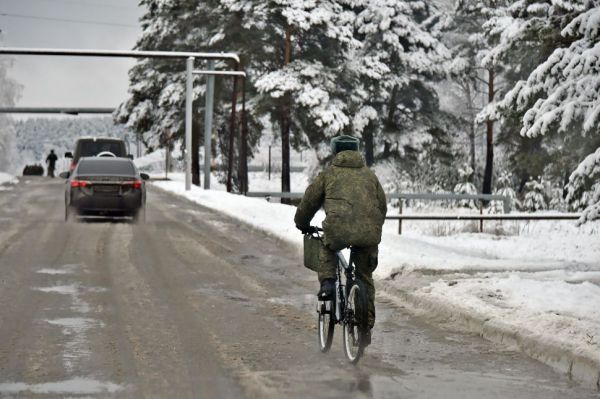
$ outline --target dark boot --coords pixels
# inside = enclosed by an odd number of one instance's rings
[[[320,289],[317,295],[319,300],[324,301],[333,299],[335,295],[335,279],[331,278],[326,278],[321,281],[321,284]]]

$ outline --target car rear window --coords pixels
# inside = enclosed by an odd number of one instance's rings
[[[101,174],[110,175],[135,175],[135,170],[132,162],[128,161],[115,160],[114,158],[104,159],[98,158],[96,159],[85,159],[80,161],[78,166],[77,173],[80,175],[103,175]]]
[[[119,157],[125,157],[126,155],[123,151],[123,147],[122,143],[118,142],[106,141],[93,141],[80,141],[80,149],[79,156],[82,157],[96,156],[98,154],[106,151],[110,152]]]

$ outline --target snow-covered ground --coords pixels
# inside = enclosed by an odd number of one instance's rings
[[[511,222],[502,235],[466,232],[448,233],[449,229],[438,227],[445,222],[434,222],[424,227],[419,221],[405,223],[402,236],[397,234],[397,220],[385,223],[380,252],[380,262],[374,276],[391,284],[404,280],[417,282],[413,285],[399,284],[418,306],[420,299],[466,314],[488,324],[495,324],[538,341],[548,343],[592,360],[600,368],[600,248],[598,244],[600,225],[597,221],[577,228],[574,221],[561,221]],[[224,213],[298,246],[302,246],[302,236],[295,228],[293,221],[296,208],[260,199],[225,193],[222,185],[213,183],[213,191],[196,187],[186,193],[182,174],[174,174],[172,181],[155,181],[153,185]],[[253,191],[279,190],[279,179],[266,180],[260,172],[250,176],[250,184]],[[292,180],[293,191],[303,191],[308,182],[302,174],[295,174]],[[325,216],[322,211],[315,216],[314,223],[319,224]],[[397,213],[396,209],[390,207],[389,214]],[[505,231],[515,231],[509,236]],[[442,229],[444,234],[436,235]]]
[[[15,183],[18,181],[16,177],[10,174],[4,172],[0,172],[0,191],[4,191],[5,190],[10,189],[10,185]]]

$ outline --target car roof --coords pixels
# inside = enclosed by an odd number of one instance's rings
[[[88,141],[90,140],[95,142],[96,141],[116,141],[123,142],[124,140],[120,138],[110,137],[101,137],[87,136],[83,136],[85,137],[81,137],[76,141]]]
[[[133,164],[133,161],[128,158],[120,157],[114,157],[108,156],[104,157],[93,156],[89,157],[81,157],[79,162],[114,162],[129,163]]]

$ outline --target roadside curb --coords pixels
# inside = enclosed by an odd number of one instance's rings
[[[383,280],[378,280],[379,293],[387,299],[393,302],[400,302],[404,305],[408,305],[414,313],[430,318],[442,318],[455,322],[461,327],[490,341],[510,346],[518,349],[529,356],[548,365],[557,370],[566,374],[572,379],[585,385],[593,387],[600,391],[600,359],[596,359],[586,354],[579,353],[573,348],[567,347],[562,343],[549,339],[542,340],[534,332],[514,327],[490,318],[444,302],[422,297],[406,290],[393,286],[390,282]]]

